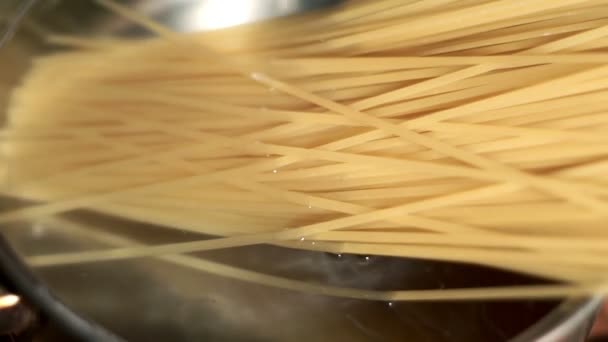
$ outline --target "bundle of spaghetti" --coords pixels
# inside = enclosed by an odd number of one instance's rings
[[[605,291],[608,253],[608,113],[608,4],[599,0],[525,1],[499,1],[483,0],[349,1],[333,10],[210,32],[177,34],[112,2],[98,0],[102,5],[143,25],[160,36],[148,39],[89,38],[49,35],[49,41],[72,50],[38,58],[20,88],[15,89],[2,137],[4,195],[28,200],[34,204],[0,213],[0,222],[32,220],[81,208],[176,229],[218,236],[214,239],[156,246],[129,246],[109,250],[34,256],[30,261],[39,266],[181,253],[254,244],[274,244],[287,247],[321,251],[418,258],[479,264],[565,281],[590,291]]]

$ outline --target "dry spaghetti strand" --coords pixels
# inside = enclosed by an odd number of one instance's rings
[[[22,85],[13,92],[7,122],[0,135],[4,195],[34,203],[0,212],[0,222],[31,221],[79,209],[215,236],[211,239],[149,246],[108,233],[111,249],[28,256],[29,263],[38,267],[144,257],[153,257],[202,271],[280,288],[354,298],[377,298],[383,300],[430,300],[550,297],[605,293],[608,252],[608,137],[608,78],[607,3],[598,0],[530,1],[524,7],[511,2],[438,0],[353,2],[338,10],[315,14],[316,22],[292,18],[203,33],[179,34],[110,0],[96,2],[158,34],[158,38],[139,40],[105,37],[97,39],[50,34],[48,41],[74,49],[37,59]],[[264,243],[323,252],[368,254],[479,264],[566,282],[559,286],[433,291],[369,291],[321,286],[267,275],[178,254]]]

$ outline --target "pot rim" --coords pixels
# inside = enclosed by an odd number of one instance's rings
[[[601,304],[604,298],[600,295],[591,297],[567,299],[538,321],[511,340],[510,342],[528,342],[532,341],[541,342],[551,342],[560,341],[571,334],[576,332],[577,329],[586,329],[585,333],[587,334],[591,328],[595,315]]]
[[[0,282],[5,289],[22,297],[31,304],[45,316],[59,327],[67,334],[79,341],[104,342],[119,342],[123,340],[106,329],[76,313],[69,308],[56,297],[53,294],[44,283],[35,277],[29,268],[15,252],[3,236],[0,233]]]

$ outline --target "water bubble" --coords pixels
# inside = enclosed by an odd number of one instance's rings
[[[305,239],[306,238],[302,237],[301,236],[300,241],[304,241]]]
[[[315,245],[317,243],[313,241],[313,242],[310,243],[313,245]]]
[[[310,209],[312,209],[312,205],[310,204],[309,203],[307,207]]]
[[[339,258],[342,258],[342,254],[337,254],[338,259]]]
[[[363,265],[369,265],[371,262],[371,258],[370,256],[358,255],[356,256],[358,263],[358,264]]]
[[[276,169],[272,170],[272,173],[276,174],[278,171],[279,170]]]
[[[393,302],[389,302],[386,304],[390,307],[393,307],[394,305],[394,303]]]

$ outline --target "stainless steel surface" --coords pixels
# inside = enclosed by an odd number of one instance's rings
[[[162,15],[164,21],[169,22],[176,30],[210,30],[224,28],[281,16],[290,15],[324,7],[331,4],[331,0],[240,0],[235,1],[217,0],[177,0],[172,2],[164,1],[148,1],[142,4],[142,9],[150,13],[156,13]]]
[[[408,336],[411,341],[444,340],[488,341],[490,336],[501,336],[499,330],[523,330],[544,315],[543,319],[520,334],[514,341],[582,341],[600,299],[567,301],[546,315],[554,304],[541,302],[493,303],[381,303],[346,300],[273,289],[236,281],[151,259],[43,269],[36,271],[66,303],[117,332],[133,339],[148,338],[180,340],[249,341],[323,340],[371,341]],[[355,256],[341,258],[324,254],[261,247],[197,254],[203,257],[270,273],[333,284],[378,288],[414,288],[490,284],[502,281],[527,281],[497,272],[477,268],[374,257],[371,261]],[[0,50],[0,114],[4,112],[11,90],[27,70],[33,56],[51,52],[43,40],[45,32],[74,33],[81,35],[142,35],[145,31],[85,0],[40,1],[12,41]],[[131,0],[126,2],[177,30],[184,31],[215,29],[324,6],[332,1],[262,0],[147,0]],[[107,247],[89,234],[79,234],[60,225],[41,222],[22,222],[1,228],[20,253],[28,254]],[[102,217],[87,216],[73,220],[92,224],[96,230],[108,230],[152,243],[187,240],[191,235],[170,233],[154,227]],[[0,21],[7,27],[23,2],[19,0],[3,0],[0,4]],[[15,203],[4,200],[0,205],[4,207]]]
[[[565,341],[582,342],[586,341],[595,319],[597,311],[604,299],[600,297],[590,298],[592,299],[580,300],[572,300],[564,303],[534,325],[515,338],[512,342],[526,342],[530,341],[545,342],[558,342]]]
[[[186,0],[127,0],[121,2],[149,16],[178,31],[196,31],[220,29],[274,18],[303,13],[314,10],[319,10],[339,4],[343,0]],[[36,23],[44,28],[90,33],[116,34],[125,35],[144,34],[146,31],[128,21],[122,19],[115,16],[91,1],[50,0],[46,1],[37,1],[36,8],[29,14],[35,18]],[[13,11],[12,17],[24,3],[33,0],[7,0],[1,5],[0,10],[5,13]]]

